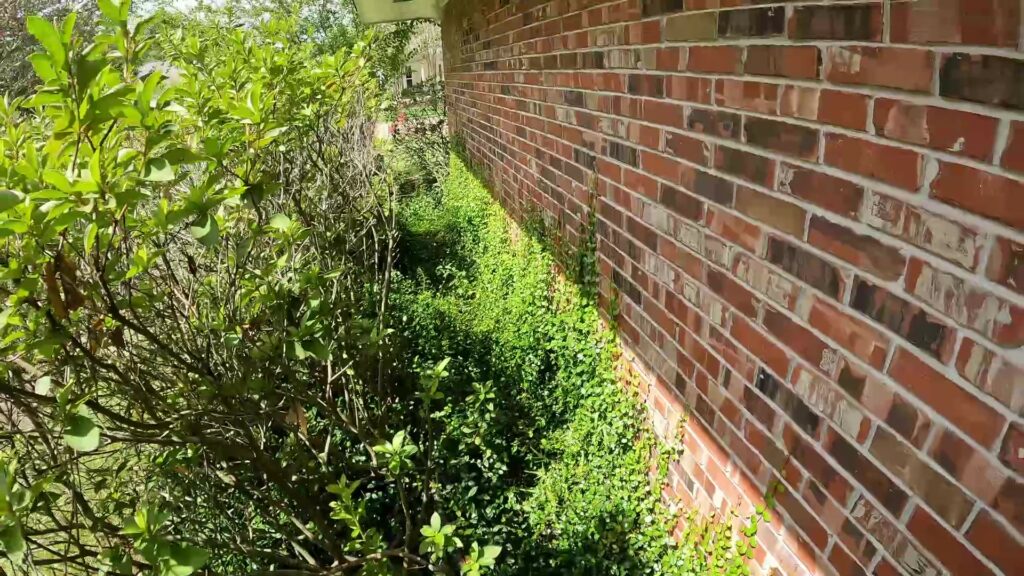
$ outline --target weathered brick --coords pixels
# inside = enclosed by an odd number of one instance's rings
[[[796,282],[785,277],[782,273],[778,272],[766,265],[760,260],[745,254],[738,254],[733,265],[733,272],[737,278],[772,301],[791,311],[796,304],[802,292],[801,288]]]
[[[970,338],[965,337],[956,358],[956,368],[961,376],[1017,414],[1024,417],[1024,368],[1018,366]]]
[[[713,40],[718,38],[719,12],[708,12],[686,13],[667,18],[664,27],[664,40],[669,41],[702,41]]]
[[[818,153],[819,131],[804,126],[760,118],[747,117],[744,122],[744,140],[751,145],[765,148],[800,158],[813,160],[817,158]]]
[[[779,169],[778,190],[808,201],[827,210],[843,216],[852,217],[858,213],[864,193],[863,188],[851,182],[817,171],[781,162]]]
[[[958,99],[1019,109],[1024,109],[1024,82],[1020,82],[1024,75],[1024,61],[998,56],[957,53],[943,56],[939,78],[939,94],[945,98]]]
[[[773,264],[800,280],[828,295],[833,298],[838,299],[843,292],[845,284],[841,272],[833,265],[814,254],[798,246],[775,236],[769,238],[767,242],[766,259]]]
[[[890,340],[885,334],[862,321],[847,314],[835,306],[820,298],[815,298],[810,308],[807,319],[810,325],[836,342],[850,353],[877,369],[882,369],[886,360]]]
[[[952,357],[957,331],[915,305],[859,277],[854,282],[850,306],[886,327],[916,347],[941,360],[946,361]]]
[[[1018,172],[1024,172],[1024,122],[1016,121],[1010,122],[1010,130],[1006,147],[1002,154],[1001,165],[1006,168]]]
[[[869,451],[892,473],[924,501],[926,505],[952,526],[961,526],[973,508],[973,502],[957,485],[929,466],[912,447],[894,434],[883,428],[877,428]]]
[[[805,402],[823,415],[840,431],[860,442],[864,442],[867,438],[870,427],[870,421],[858,407],[848,400],[836,384],[799,365],[795,369],[791,380],[795,393]]]
[[[903,273],[906,263],[906,258],[900,250],[883,243],[873,237],[859,234],[850,229],[819,216],[812,216],[809,225],[808,242],[823,251],[849,262],[858,268],[872,273],[883,279],[890,280],[898,279]]]
[[[765,311],[762,323],[766,330],[773,335],[781,342],[785,342],[787,347],[810,364],[827,375],[833,375],[836,368],[836,351],[819,338],[812,332],[794,321],[787,315],[769,308]]]
[[[730,328],[730,334],[745,349],[771,369],[774,373],[784,377],[788,376],[790,362],[787,352],[764,335],[748,321],[741,317],[734,316]]]
[[[898,349],[893,359],[887,373],[909,391],[926,403],[965,433],[986,447],[993,445],[1002,433],[1006,420],[1003,416],[968,392],[964,388],[942,375],[911,353],[903,349]]]
[[[721,79],[716,82],[715,93],[715,103],[719,106],[751,111],[766,114],[775,114],[778,109],[778,102],[779,86],[774,84],[726,79]]]
[[[929,513],[919,506],[907,522],[907,527],[917,540],[926,548],[953,574],[967,574],[981,576],[993,574],[949,529],[945,527]]]
[[[961,324],[989,337],[993,342],[1006,348],[1017,348],[1024,344],[1024,309],[1017,305],[978,287],[960,277],[940,270],[917,258],[912,258],[907,268],[905,283],[907,291]]]
[[[892,514],[898,516],[904,510],[909,498],[908,494],[884,472],[868,459],[858,448],[843,437],[830,429],[827,434],[824,444],[830,454],[840,466],[844,469],[854,478]]]
[[[746,74],[769,76],[779,76],[802,79],[817,79],[821,65],[821,56],[818,48],[811,46],[773,46],[751,46],[747,48],[744,70]]]
[[[776,162],[772,159],[722,145],[718,145],[715,149],[714,167],[719,170],[762,186],[771,186],[774,181]]]
[[[1024,552],[1024,545],[1010,534],[1009,529],[986,510],[982,510],[974,520],[966,534],[968,540],[1000,569],[1006,574],[1019,573]]]
[[[1000,221],[1020,229],[1024,229],[1024,204],[1021,200],[1024,196],[1024,184],[1020,181],[959,164],[941,162],[938,175],[932,184],[931,197],[988,218]]]
[[[882,35],[882,7],[881,3],[847,6],[836,5],[812,6],[799,6],[794,9],[788,28],[790,38],[801,40],[846,40],[879,41]]]
[[[741,131],[742,117],[734,113],[722,111],[718,111],[702,108],[690,108],[687,112],[685,126],[691,131],[708,134],[724,138],[735,139],[739,138]]]
[[[887,183],[896,187],[914,191],[922,185],[922,159],[920,154],[911,150],[889,146],[836,134],[827,134],[826,139],[824,161],[828,164],[847,171]]]
[[[817,120],[825,123],[863,131],[866,127],[870,97],[861,94],[800,86],[787,86],[783,92],[780,103],[780,114],[810,120]]]
[[[1024,423],[1020,422],[1013,422],[1009,427],[1000,447],[999,454],[1000,461],[1004,463],[1008,468],[1015,471],[1019,474],[1024,474]]]
[[[996,132],[999,122],[996,118],[951,109],[920,105],[880,97],[875,102],[873,121],[876,133],[891,139],[946,151],[985,161],[991,160],[995,145]]]
[[[934,54],[929,51],[906,48],[849,46],[828,48],[825,56],[824,73],[826,81],[842,84],[852,84],[869,85],[919,92],[927,92],[931,90],[934,67],[935,67]]]
[[[770,373],[762,369],[758,374],[755,383],[755,387],[778,407],[784,414],[788,415],[795,425],[812,437],[817,435],[821,425],[820,416],[816,413],[788,387]]]
[[[738,245],[751,252],[758,253],[763,234],[759,227],[744,220],[724,210],[712,206],[707,209],[705,220],[705,226],[713,233],[734,244]]]
[[[745,186],[738,186],[735,193],[734,207],[737,211],[753,219],[798,238],[802,237],[805,228],[806,214],[804,209],[796,205]]]
[[[993,247],[986,271],[986,276],[990,279],[1024,295],[1024,245],[1005,238],[998,238]]]
[[[658,16],[683,10],[683,0],[642,0],[642,15],[645,17]]]
[[[742,66],[742,49],[734,46],[691,46],[688,51],[688,57],[687,70],[695,72],[727,74],[739,72]]]
[[[941,429],[934,440],[928,452],[934,461],[960,484],[973,494],[979,502],[988,503],[993,502],[1006,484],[1007,472],[988,454],[973,447],[958,432],[948,429]]]
[[[718,30],[718,35],[723,38],[732,37],[741,37],[745,38],[774,36],[781,35],[785,32],[786,11],[784,7],[773,7],[769,8],[758,8],[738,10],[719,11]]]
[[[1018,46],[1021,6],[1017,0],[917,0],[913,2],[896,2],[891,6],[891,41],[901,43],[936,43],[1004,46],[1014,48]]]
[[[864,207],[863,221],[869,225],[958,264],[969,270],[973,270],[978,263],[986,238],[971,229],[917,207],[909,205],[892,197],[877,193],[870,193]]]

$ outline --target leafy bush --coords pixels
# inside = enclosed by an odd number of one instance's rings
[[[150,574],[382,575],[427,572],[446,574],[687,574],[712,566],[738,571],[749,544],[734,544],[728,526],[695,523],[682,547],[666,537],[674,519],[659,501],[660,478],[648,475],[655,453],[663,476],[668,451],[649,435],[640,403],[616,382],[614,337],[602,329],[588,293],[559,279],[541,243],[514,229],[485,190],[457,160],[443,188],[398,200],[391,174],[372,145],[372,126],[384,98],[373,36],[330,55],[311,42],[302,11],[280,9],[262,19],[224,8],[162,22],[157,17],[130,22],[128,1],[100,0],[101,34],[90,40],[76,34],[75,19],[29,18],[28,29],[41,46],[30,62],[42,83],[30,97],[0,100],[0,357],[4,359],[0,411],[8,426],[0,452],[0,535],[5,573]]]

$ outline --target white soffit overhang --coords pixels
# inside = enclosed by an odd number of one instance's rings
[[[443,8],[448,0],[356,0],[356,5],[361,20],[367,24],[372,24],[425,18],[440,21]]]

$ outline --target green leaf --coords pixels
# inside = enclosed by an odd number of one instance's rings
[[[0,544],[2,544],[6,555],[13,563],[18,564],[20,563],[26,550],[26,543],[19,523],[15,523],[0,529]]]
[[[112,20],[117,21],[120,19],[120,8],[119,3],[115,0],[98,0],[98,5],[100,10],[103,15]]]
[[[59,32],[52,22],[40,16],[34,15],[28,17],[26,22],[28,31],[31,35],[35,37],[51,57],[55,68],[63,68],[66,61],[66,52]]]
[[[190,228],[191,235],[205,247],[211,248],[217,244],[219,240],[219,226],[214,215],[206,214],[194,221]]]
[[[268,225],[272,228],[284,232],[291,226],[292,221],[287,215],[281,214],[277,214],[270,218]]]
[[[167,568],[163,573],[169,576],[188,576],[204,566],[209,558],[209,553],[203,550],[193,546],[185,544],[174,544],[171,548],[170,557],[167,563]]]
[[[174,170],[170,162],[163,158],[152,158],[147,161],[142,174],[142,179],[147,181],[156,182],[165,182],[172,181],[175,176]]]
[[[47,82],[58,77],[52,59],[49,55],[41,53],[33,53],[28,58],[36,74],[43,82]]]
[[[0,213],[7,210],[22,203],[25,197],[23,193],[17,191],[4,189],[0,189]]]
[[[100,430],[94,421],[92,413],[84,407],[80,407],[77,412],[69,417],[64,433],[65,442],[74,450],[78,452],[91,452],[98,448],[100,441]]]

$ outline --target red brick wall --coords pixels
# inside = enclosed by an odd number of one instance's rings
[[[649,400],[658,429],[667,434],[681,427],[687,452],[673,470],[669,496],[704,509],[751,506],[775,479],[787,485],[772,526],[761,530],[758,572],[793,574],[1024,574],[1024,101],[1021,0],[814,1],[710,0],[450,0],[443,25],[451,122],[507,209],[517,217],[539,213],[562,242],[573,244],[585,233],[590,206],[596,207],[603,303],[617,300],[620,335],[649,380]]]

